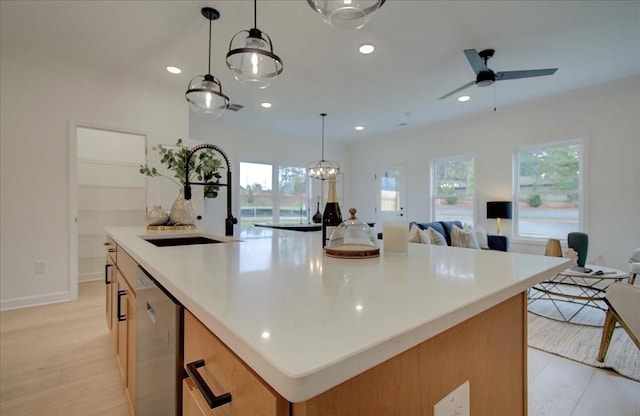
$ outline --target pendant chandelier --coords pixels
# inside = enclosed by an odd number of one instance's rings
[[[236,79],[242,83],[250,82],[255,84],[262,88],[268,87],[272,82],[283,70],[283,63],[280,57],[274,54],[272,42],[269,36],[265,33],[257,29],[257,0],[254,0],[254,28],[247,30],[243,30],[235,34],[230,42],[229,51],[226,56],[226,63],[233,73]]]
[[[386,0],[307,0],[307,3],[318,13],[319,13],[326,22],[335,27],[341,29],[358,29],[365,25],[372,15],[384,4]]]
[[[327,113],[321,113],[322,119],[322,151],[321,160],[312,162],[307,165],[306,169],[307,175],[313,179],[317,179],[324,180],[334,177],[334,178],[339,174],[340,170],[339,164],[337,162],[325,160],[324,157],[324,123]]]
[[[209,37],[208,60],[208,71],[206,75],[198,75],[191,80],[185,95],[186,99],[190,104],[192,109],[197,113],[211,114],[219,116],[228,108],[230,100],[222,91],[222,87],[220,81],[211,74],[211,25],[213,20],[217,20],[220,16],[219,12],[215,9],[209,7],[201,8],[202,15],[209,20]]]

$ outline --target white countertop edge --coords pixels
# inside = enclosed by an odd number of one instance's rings
[[[148,272],[226,345],[273,388],[289,402],[296,403],[308,400],[405,351],[526,290],[530,287],[566,269],[570,262],[570,258],[563,263],[542,273],[531,276],[487,297],[453,311],[447,315],[438,317],[399,336],[390,338],[377,345],[343,358],[309,374],[303,375],[288,374],[279,369],[235,335],[227,328],[205,311],[195,302],[141,258],[123,242],[112,236],[116,242],[120,245]]]

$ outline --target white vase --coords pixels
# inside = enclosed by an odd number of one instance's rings
[[[180,193],[174,202],[171,208],[170,215],[170,220],[172,224],[176,225],[180,224],[185,225],[190,225],[195,223],[195,217],[194,208],[191,200],[185,200],[183,191],[180,191]]]
[[[169,215],[163,211],[161,206],[154,206],[153,209],[148,212],[145,217],[147,225],[163,225],[169,223]]]

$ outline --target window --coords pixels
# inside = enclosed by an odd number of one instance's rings
[[[581,206],[583,190],[583,146],[582,139],[548,144],[522,149],[515,154],[515,191],[516,195],[515,216],[516,236],[536,238],[566,238],[568,233],[582,230],[583,216]]]
[[[308,223],[308,203],[309,197],[307,176],[304,168],[257,163],[240,162],[240,182],[239,197],[241,225],[251,225],[256,222],[285,223]],[[276,187],[272,186],[275,181]]]
[[[456,220],[473,225],[475,216],[475,183],[474,158],[470,156],[462,156],[435,160],[432,165],[432,197],[433,221],[447,221]]]

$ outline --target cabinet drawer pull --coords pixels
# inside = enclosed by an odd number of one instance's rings
[[[121,312],[121,300],[122,296],[126,295],[126,291],[124,290],[119,290],[117,296],[118,294],[117,303],[117,314],[118,320],[119,322],[127,320],[126,319],[126,315],[122,315]]]
[[[112,267],[112,264],[105,264],[105,284],[108,285],[112,283],[108,280],[109,268]]]
[[[230,393],[226,393],[216,396],[211,390],[199,373],[197,369],[205,366],[205,360],[199,360],[194,362],[193,362],[186,365],[186,372],[193,381],[196,386],[211,409],[218,407],[231,402],[232,401],[232,397]]]

